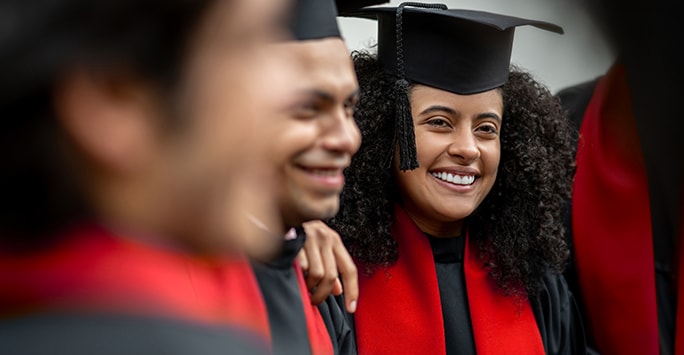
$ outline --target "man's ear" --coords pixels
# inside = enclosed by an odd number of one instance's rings
[[[72,71],[61,80],[55,92],[55,107],[58,118],[66,133],[91,161],[101,168],[116,173],[126,173],[139,168],[148,162],[159,142],[161,108],[152,89],[141,81],[123,77],[107,77],[87,71]]]

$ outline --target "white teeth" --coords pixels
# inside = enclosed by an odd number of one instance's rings
[[[475,178],[474,176],[468,176],[454,175],[450,173],[440,172],[442,173],[432,173],[433,176],[440,179],[454,184],[461,185],[470,185],[474,182]]]

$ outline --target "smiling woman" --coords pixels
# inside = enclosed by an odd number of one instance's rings
[[[473,95],[461,95],[423,85],[416,84],[410,91],[411,111],[416,113],[414,117],[415,137],[419,167],[413,170],[401,171],[397,169],[395,173],[401,198],[404,203],[404,208],[421,230],[434,236],[445,237],[461,235],[464,219],[473,213],[490,191],[496,179],[500,156],[500,142],[501,118],[503,114],[503,101],[500,90],[496,89]]]
[[[397,7],[368,8],[347,15],[379,20],[377,53],[356,50],[352,54],[362,94],[355,116],[362,133],[362,145],[346,172],[340,212],[328,223],[339,232],[362,273],[359,278],[361,300],[353,317],[359,353],[497,354],[502,352],[532,354],[577,354],[586,353],[582,326],[573,299],[561,274],[568,252],[563,238],[562,207],[569,195],[573,168],[572,128],[568,125],[557,99],[528,73],[509,64],[515,26],[529,25],[561,34],[561,28],[549,23],[478,11],[447,9],[437,4],[406,3]]]

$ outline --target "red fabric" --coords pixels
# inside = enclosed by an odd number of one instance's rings
[[[439,289],[432,251],[428,240],[401,208],[397,207],[395,211],[395,221],[393,235],[399,246],[399,260],[387,269],[376,271],[370,276],[359,274],[360,291],[363,295],[355,314],[356,331],[359,354],[445,354],[445,338]],[[520,304],[498,292],[495,285],[489,280],[482,262],[478,260],[475,248],[467,243],[465,261],[466,284],[477,353],[481,355],[499,354],[503,351],[513,354],[545,354],[538,328],[529,303]]]
[[[212,263],[170,250],[165,250],[114,236],[102,228],[91,226],[84,226],[70,232],[66,240],[58,246],[45,251],[28,255],[0,255],[0,316],[18,315],[43,310],[83,310],[173,316],[214,323],[223,323],[243,326],[270,339],[266,309],[249,263],[241,256]]]
[[[529,302],[521,303],[510,297],[506,297],[496,290],[496,286],[488,276],[487,271],[482,262],[478,257],[476,248],[470,246],[466,238],[466,254],[464,263],[467,293],[477,353],[482,355],[507,353],[512,354],[545,354],[541,337],[531,306]]]
[[[675,355],[684,355],[684,206],[683,208],[680,223],[679,254],[678,261],[679,265],[678,276],[678,287],[677,291],[678,297],[676,322],[675,345]]]
[[[327,355],[334,354],[332,343],[326,327],[319,310],[317,306],[312,305],[310,297],[303,274],[302,270],[299,264],[295,261],[294,266],[297,277],[304,309],[312,355]]]
[[[651,222],[647,180],[642,156],[620,150],[619,134],[615,134],[616,127],[605,122],[607,107],[608,85],[626,85],[624,70],[617,66],[599,81],[585,114],[581,128],[577,154],[577,168],[573,190],[573,238],[578,276],[587,313],[587,322],[601,354],[638,355],[659,355],[655,278]],[[621,103],[631,105],[630,97],[622,97]],[[622,122],[634,122],[633,117]]]

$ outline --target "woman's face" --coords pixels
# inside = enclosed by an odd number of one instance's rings
[[[416,145],[419,168],[403,172],[398,169],[398,155],[395,159],[396,175],[401,196],[406,211],[422,231],[433,235],[446,237],[460,234],[464,218],[472,214],[491,190],[496,178],[500,156],[500,133],[502,125],[503,102],[500,90],[496,89],[473,95],[461,95],[421,85],[415,85],[410,92],[410,99],[414,125]]]

